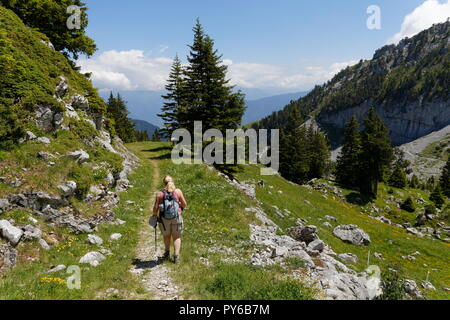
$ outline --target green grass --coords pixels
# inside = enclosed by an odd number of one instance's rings
[[[71,265],[77,265],[80,258],[88,252],[99,250],[96,246],[86,244],[87,235],[74,235],[63,229],[49,227],[40,221],[40,226],[45,234],[44,239],[50,232],[54,232],[60,243],[48,252],[39,248],[37,243],[21,243],[18,248],[20,254],[19,263],[14,269],[0,277],[0,299],[54,299],[58,300],[81,299],[95,299],[98,294],[102,294],[109,288],[119,289],[119,296],[108,297],[112,299],[125,298],[128,292],[141,292],[142,288],[129,271],[134,257],[134,252],[138,239],[138,231],[141,227],[144,216],[149,215],[148,210],[153,169],[143,165],[129,178],[135,187],[121,194],[121,201],[115,210],[116,217],[126,221],[125,225],[118,226],[104,224],[100,226],[98,234],[104,241],[103,246],[112,251],[113,255],[108,257],[101,265],[96,268],[81,264],[82,272],[81,276],[82,284],[81,290],[69,290],[66,285],[55,282],[49,283],[44,283],[40,280],[45,277],[57,278],[64,280],[71,276],[64,271],[53,274],[45,273],[52,267],[60,264]],[[25,218],[29,215],[25,212],[9,212],[7,217],[15,218],[18,222],[26,222]],[[121,233],[124,237],[116,242],[109,242],[109,236],[113,233]],[[130,206],[124,204],[129,200],[134,201],[136,205]],[[36,262],[31,262],[29,258],[35,258]],[[139,208],[147,209],[141,212]]]
[[[322,193],[308,189],[302,186],[294,185],[277,176],[259,176],[259,168],[252,166],[245,166],[243,171],[236,176],[242,181],[254,181],[263,180],[267,183],[265,188],[257,187],[257,198],[263,203],[263,207],[269,217],[285,230],[290,227],[295,225],[295,221],[299,218],[306,218],[309,224],[318,226],[318,233],[321,239],[328,243],[336,253],[353,253],[359,257],[359,263],[350,265],[358,271],[363,271],[367,266],[368,253],[372,253],[371,264],[375,264],[385,269],[393,265],[401,265],[407,278],[415,280],[420,283],[426,279],[428,271],[430,271],[429,279],[437,288],[436,292],[427,292],[428,297],[432,299],[450,299],[450,294],[443,289],[450,287],[450,245],[437,240],[423,239],[407,234],[405,230],[379,222],[368,216],[361,213],[361,207],[329,197],[325,199]],[[338,218],[338,224],[332,223],[333,227],[339,224],[356,224],[370,235],[372,242],[369,247],[360,247],[347,244],[333,236],[332,229],[323,226],[325,214]],[[290,217],[281,220],[275,213],[275,209],[271,206],[276,206],[282,210],[287,209],[292,213]],[[416,261],[403,260],[401,256],[408,255],[416,251],[422,252]],[[372,254],[376,252],[380,253],[385,257],[385,261],[376,260]],[[349,189],[345,193],[350,193]],[[278,193],[279,190],[284,193]],[[416,192],[421,195],[420,191]]]
[[[259,224],[253,214],[245,212],[245,208],[257,205],[235,188],[224,181],[215,170],[211,170],[205,165],[174,165],[170,159],[170,150],[167,143],[135,143],[127,146],[141,157],[157,161],[159,165],[161,181],[166,174],[172,176],[175,180],[176,186],[182,190],[187,200],[189,209],[185,213],[184,219],[185,225],[180,266],[171,265],[173,278],[186,290],[182,293],[184,298],[205,299],[310,299],[316,293],[298,281],[284,279],[284,270],[258,269],[244,263],[249,259],[254,247],[250,240],[249,224]],[[207,267],[198,260],[202,257],[208,259],[211,265]],[[223,263],[223,258],[233,260],[233,263]],[[154,152],[160,152],[159,156],[155,157]],[[162,183],[158,188],[163,188]],[[220,287],[215,286],[220,283]]]

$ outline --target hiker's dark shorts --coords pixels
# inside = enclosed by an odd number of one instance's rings
[[[183,219],[181,215],[179,215],[178,218],[172,219],[173,220],[169,220],[162,218],[161,217],[162,223],[159,224],[159,227],[163,236],[173,235],[178,236],[176,235],[180,236],[182,234],[184,227]]]

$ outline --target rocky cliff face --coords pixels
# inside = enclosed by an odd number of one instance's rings
[[[306,96],[290,104],[283,110],[261,120],[255,127],[269,129],[286,127],[290,120],[292,111],[297,108],[304,120],[315,119],[318,125],[327,132],[333,148],[340,146],[344,127],[354,114],[359,120],[363,119],[370,107],[374,107],[391,131],[391,135],[395,144],[403,144],[417,139],[450,124],[450,20],[445,23],[437,24],[412,38],[403,39],[398,45],[385,46],[377,51],[371,60],[363,61],[342,71],[326,84],[316,87]]]
[[[435,25],[431,28],[410,39],[404,39],[397,46],[393,45],[387,46],[377,51],[372,60],[361,62],[357,65],[344,71],[334,79],[325,87],[326,95],[317,119],[319,124],[330,132],[334,144],[338,143],[340,134],[349,120],[354,114],[360,121],[364,118],[370,107],[374,107],[381,118],[390,129],[393,142],[398,145],[410,142],[430,133],[441,129],[450,124],[450,79],[447,69],[450,65],[450,22]],[[351,97],[343,97],[346,93]]]
[[[430,102],[413,101],[405,103],[395,104],[382,103],[377,105],[373,100],[368,100],[361,104],[344,110],[321,113],[317,120],[322,127],[339,132],[343,132],[345,126],[352,117],[356,116],[360,121],[365,118],[369,109],[374,105],[377,114],[378,114],[391,131],[391,138],[395,145],[401,145],[415,140],[445,127],[450,124],[450,100]]]

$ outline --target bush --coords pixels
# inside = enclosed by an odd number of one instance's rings
[[[416,210],[415,205],[411,197],[409,197],[402,203],[401,208],[402,210],[413,213]]]
[[[432,203],[431,205],[427,205],[425,208],[425,215],[428,216],[432,215],[436,215],[437,211],[435,206]]]
[[[86,166],[78,166],[74,167],[72,171],[70,172],[69,177],[77,183],[77,188],[76,193],[75,195],[77,199],[81,200],[85,199],[85,198],[89,192],[90,188],[90,186],[94,183],[94,179],[93,174],[91,169]]]
[[[11,109],[0,104],[0,150],[10,150],[13,146],[17,144],[18,140],[24,135],[24,130],[17,117],[15,111],[14,113]]]
[[[399,269],[395,270],[389,270],[382,273],[381,286],[383,293],[378,299],[381,300],[404,300],[406,296],[404,289],[404,281],[402,276],[402,272]]]

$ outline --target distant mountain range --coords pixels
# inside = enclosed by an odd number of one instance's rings
[[[160,91],[120,91],[120,93],[127,103],[130,113],[130,117],[133,119],[139,119],[145,121],[154,126],[162,126],[162,120],[156,115],[159,113],[164,101],[161,97],[165,92]],[[243,124],[247,124],[269,116],[272,112],[280,110],[284,106],[293,100],[297,100],[307,94],[307,92],[298,92],[294,93],[289,93],[265,97],[247,101],[248,108],[243,118]],[[263,95],[265,91],[262,89],[248,89],[249,95],[254,97]],[[110,92],[101,92],[101,96],[105,99],[108,99]],[[271,89],[266,92],[273,92]]]
[[[276,111],[280,110],[284,106],[292,101],[297,100],[305,95],[309,92],[298,92],[296,93],[291,93],[273,96],[260,99],[256,100],[247,101],[247,107],[248,107],[243,119],[243,124],[248,124],[254,122],[263,118],[267,116]]]
[[[149,138],[151,138],[154,132],[160,128],[146,121],[142,120],[132,119],[132,120],[135,124],[135,129],[141,131],[147,131]]]

